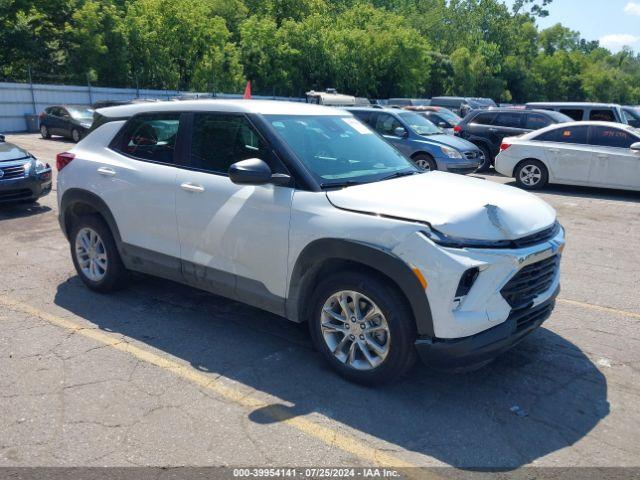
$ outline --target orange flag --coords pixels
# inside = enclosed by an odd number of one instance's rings
[[[251,81],[249,80],[246,85],[243,96],[244,99],[251,99]]]

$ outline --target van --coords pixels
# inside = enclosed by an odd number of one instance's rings
[[[575,121],[601,121],[628,124],[627,119],[620,105],[614,104],[593,103],[585,102],[531,102],[526,104],[526,109],[550,110],[559,112],[571,118]]]

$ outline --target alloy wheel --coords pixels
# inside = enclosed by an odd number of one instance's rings
[[[391,338],[388,324],[384,314],[380,309],[370,298],[356,291],[340,291],[330,296],[324,303],[320,317],[322,336],[327,346],[337,360],[344,364],[357,370],[373,370],[383,363],[389,352]]]
[[[78,132],[79,131],[75,129],[73,130],[72,131],[72,137],[73,141],[77,143],[78,142],[80,141],[80,133]]]
[[[414,160],[415,165],[419,168],[424,171],[431,171],[431,166],[430,162],[426,159],[422,158],[417,158],[419,159]]]
[[[108,259],[104,242],[97,232],[90,228],[86,227],[79,230],[76,236],[75,245],[76,258],[79,266],[83,274],[90,280],[94,282],[99,282],[104,278],[107,272],[108,264]]]
[[[541,181],[542,177],[542,172],[538,166],[534,165],[526,165],[520,170],[519,177],[520,181],[525,185],[530,186],[535,186]]]

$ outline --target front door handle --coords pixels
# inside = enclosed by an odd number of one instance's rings
[[[560,150],[556,148],[549,148],[548,151],[554,153],[558,153]]]
[[[603,159],[609,158],[609,155],[607,154],[597,154],[597,157]]]
[[[489,132],[496,133],[499,131],[497,128],[489,128]]]
[[[205,191],[204,187],[188,182],[184,183],[183,183],[179,186],[184,190],[190,192],[197,193],[201,193]]]
[[[107,176],[114,176],[116,175],[116,171],[110,168],[106,167],[99,167],[97,171],[100,175]]]

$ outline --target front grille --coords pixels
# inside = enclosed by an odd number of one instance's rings
[[[18,190],[12,190],[0,192],[0,200],[5,201],[14,200],[18,200],[26,198],[30,198],[34,193],[29,189],[20,189]]]
[[[4,175],[0,177],[0,180],[6,180],[11,179],[20,178],[24,177],[25,173],[25,169],[24,165],[13,165],[15,166],[0,167],[0,171],[1,169]]]
[[[527,266],[520,270],[501,290],[501,294],[513,309],[517,310],[529,307],[537,296],[548,290],[551,286],[558,272],[560,259],[557,255]]]
[[[519,332],[527,329],[540,323],[548,318],[555,306],[555,301],[552,301],[534,308],[528,309],[514,310],[509,317],[509,321],[515,319],[516,323],[516,330]]]

